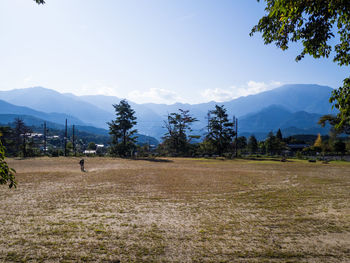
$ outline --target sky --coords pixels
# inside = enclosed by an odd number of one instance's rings
[[[294,61],[301,47],[295,43],[286,51],[282,51],[273,45],[265,45],[259,33],[249,37],[250,30],[264,14],[264,2],[253,0],[80,0],[47,0],[45,5],[37,5],[33,0],[0,0],[0,90],[18,89],[39,86],[65,93],[72,93],[76,95],[91,95],[98,94],[115,96],[139,103],[200,103],[214,100],[220,102],[272,89],[285,84],[297,83],[326,85],[338,89],[348,72],[348,68],[341,68],[329,59],[315,59],[307,57],[299,63]]]

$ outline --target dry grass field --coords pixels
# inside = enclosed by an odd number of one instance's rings
[[[39,158],[24,160],[7,160],[17,171],[18,188],[12,191],[5,186],[0,187],[0,262],[316,262],[350,262],[350,165],[345,163],[334,163],[326,164],[297,161],[286,162],[266,161],[188,159],[169,159],[156,162],[102,158],[86,158],[87,173],[81,173],[77,158]]]

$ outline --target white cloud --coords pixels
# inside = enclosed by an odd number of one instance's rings
[[[244,96],[260,93],[266,91],[271,90],[278,87],[282,85],[282,83],[277,81],[272,81],[269,83],[260,82],[256,82],[251,80],[247,84],[247,88],[245,89],[245,93],[248,95],[241,95]],[[242,93],[244,93],[243,91]]]
[[[234,87],[232,87],[228,89],[222,89],[218,88],[212,89],[206,89],[202,94],[203,97],[208,100],[213,101],[219,102],[228,101],[234,98],[235,98],[235,92]]]
[[[143,92],[138,90],[135,90],[129,93],[127,97],[132,101],[139,103],[146,103],[150,102],[155,103],[160,103],[171,104],[176,102],[183,101],[183,99],[177,95],[178,94],[174,92],[169,90],[156,88],[152,88],[147,91]]]
[[[256,94],[276,88],[282,85],[282,82],[272,81],[268,83],[252,81],[253,80],[246,82],[246,85],[240,87],[232,86],[226,89],[217,88],[213,89],[207,89],[203,92],[201,94],[204,99],[211,101],[223,102],[238,98],[239,97],[251,95]]]
[[[116,93],[115,88],[108,86],[101,86],[97,88],[96,93],[98,95],[114,96],[118,96],[117,91]]]
[[[117,87],[106,85],[100,84],[96,84],[98,85],[84,85],[74,91],[75,94],[80,95],[100,95],[113,96],[120,97],[117,91],[118,89]]]

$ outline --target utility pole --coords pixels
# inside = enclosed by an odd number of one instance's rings
[[[64,145],[64,155],[66,158],[67,154],[67,120],[66,118],[65,125],[65,130]]]
[[[44,155],[46,155],[47,141],[47,131],[46,122],[44,122]]]
[[[25,127],[23,135],[23,142],[22,149],[23,147],[22,153],[23,151],[23,156],[25,159],[26,155],[26,136],[27,130]]]
[[[208,111],[207,116],[208,122],[207,127],[208,131],[207,131],[209,135],[210,131],[210,111]]]
[[[75,136],[75,125],[73,125],[73,134],[72,135],[73,139],[72,137],[73,142],[73,146],[74,156],[76,156],[76,151]]]
[[[236,140],[235,149],[236,147],[236,159],[238,156],[238,120],[236,117],[235,122],[235,126]]]

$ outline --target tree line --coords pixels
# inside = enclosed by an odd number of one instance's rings
[[[265,140],[259,142],[253,134],[248,139],[243,136],[237,137],[237,119],[233,117],[231,121],[224,106],[216,105],[214,109],[208,112],[208,123],[206,127],[206,131],[203,140],[201,135],[193,134],[192,125],[199,120],[192,116],[188,110],[180,109],[176,112],[168,114],[164,124],[166,132],[162,138],[162,141],[152,153],[161,156],[187,157],[200,156],[220,156],[228,158],[236,157],[240,155],[252,155],[256,154],[272,156],[278,156],[291,154],[295,155],[297,150],[304,155],[310,155],[320,153],[339,153],[344,154],[346,150],[350,150],[350,143],[345,141],[338,137],[339,131],[333,128],[329,136],[320,143],[321,138],[319,134],[318,139],[310,138],[295,139],[295,135],[284,138],[280,129],[275,133],[269,132]],[[137,155],[140,156],[150,155],[149,145],[139,146],[135,144],[137,130],[133,128],[137,123],[134,110],[130,106],[126,100],[122,100],[119,104],[113,105],[115,109],[116,119],[109,123],[109,132],[112,137],[110,150],[110,154],[114,156],[129,157]]]
[[[225,153],[232,153],[233,147],[233,139],[236,134],[234,127],[234,122],[230,121],[228,115],[224,106],[215,105],[215,109],[208,112],[208,118],[207,133],[201,146],[197,143],[193,143],[193,140],[198,140],[202,136],[192,134],[192,124],[198,120],[191,115],[188,110],[179,109],[178,112],[170,113],[164,122],[164,128],[166,128],[166,132],[162,138],[163,142],[159,145],[157,150],[164,155],[173,156],[192,156],[199,146],[213,154],[222,155]],[[136,138],[135,133],[138,131],[133,127],[137,124],[134,110],[130,106],[126,100],[123,100],[118,104],[113,105],[116,115],[116,119],[108,123],[110,134],[112,138],[110,150],[110,154],[124,157],[133,156],[137,149],[135,142]]]
[[[242,155],[259,155],[278,156],[285,155],[289,144],[305,144],[305,141],[297,140],[293,137],[283,138],[280,128],[276,134],[270,132],[264,141],[258,141],[253,134],[248,139],[243,136],[237,137],[237,118],[230,119],[224,105],[215,105],[214,109],[210,110],[207,115],[208,121],[205,134],[203,140],[201,135],[193,134],[192,125],[199,120],[192,116],[188,110],[180,109],[176,112],[168,114],[164,124],[166,131],[160,144],[151,151],[150,145],[136,145],[137,138],[135,126],[137,122],[135,112],[126,100],[122,100],[117,104],[113,105],[116,117],[108,123],[110,138],[108,151],[106,150],[100,152],[101,157],[105,155],[124,157],[142,157],[151,155],[181,157],[202,157],[219,156],[227,158],[231,158]],[[36,145],[44,145],[41,138],[36,144],[34,139],[28,136],[33,132],[21,119],[17,118],[11,127],[0,127],[0,184],[7,184],[11,187],[16,185],[14,178],[14,172],[5,161],[5,150],[13,156],[26,157],[45,155],[49,154],[45,144],[45,149],[39,149]],[[350,149],[350,143],[338,138],[337,129],[332,129],[329,138],[322,139],[320,135],[315,141],[306,147],[299,149],[299,155],[335,152],[343,154]],[[64,144],[65,151],[62,150],[62,141],[58,138],[50,142],[57,150],[50,152],[50,156],[58,156],[66,152],[71,153],[78,148],[81,154],[83,147],[89,149],[96,149],[96,144],[91,140],[87,147],[81,139],[74,142],[70,141]]]
[[[101,156],[107,155],[124,157],[147,156],[151,154],[162,156],[183,156],[187,157],[196,156],[222,156],[230,158],[242,155],[249,155],[256,154],[273,156],[285,154],[289,144],[307,144],[314,148],[299,149],[304,154],[318,152],[328,153],[333,152],[339,152],[344,153],[350,145],[347,146],[345,141],[339,138],[337,131],[333,129],[329,138],[324,138],[321,144],[316,146],[312,140],[296,140],[292,137],[284,138],[280,129],[274,135],[271,131],[264,141],[258,141],[254,135],[247,137],[237,135],[237,119],[229,117],[223,105],[215,105],[214,109],[209,111],[207,117],[208,122],[205,128],[205,134],[193,134],[192,125],[199,120],[192,116],[188,110],[180,109],[176,112],[168,114],[164,122],[165,133],[160,144],[156,147],[147,142],[137,143],[137,131],[135,127],[137,123],[135,112],[126,100],[123,100],[113,106],[115,110],[116,118],[108,122],[110,138],[105,136],[80,133],[76,132],[75,139],[67,138],[63,131],[55,131],[56,136],[52,136],[44,142],[43,137],[32,137],[32,133],[35,128],[26,126],[22,119],[16,118],[10,127],[0,127],[2,144],[6,147],[6,156],[21,157],[32,157],[44,155],[53,156],[73,156],[83,155],[84,150],[90,150]],[[97,147],[97,143],[101,144],[101,140],[103,145],[109,145],[108,149]]]

